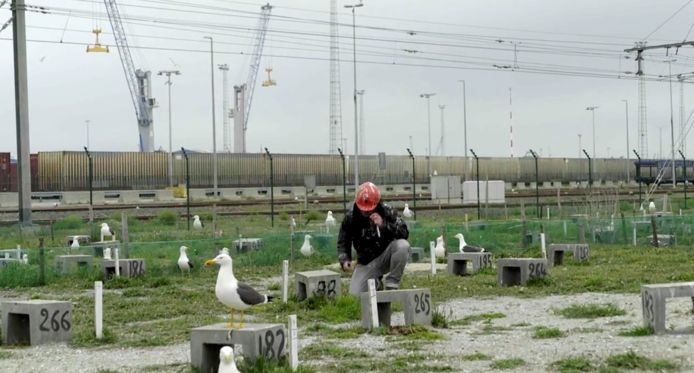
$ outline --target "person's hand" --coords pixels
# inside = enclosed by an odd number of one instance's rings
[[[369,217],[369,218],[373,223],[379,227],[382,227],[384,223],[383,220],[383,219],[378,213],[374,212]]]
[[[351,260],[347,260],[345,261],[341,261],[340,264],[341,269],[345,272],[351,272],[353,269],[352,261]]]

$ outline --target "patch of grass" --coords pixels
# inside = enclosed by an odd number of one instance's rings
[[[372,334],[377,335],[386,335],[386,336],[399,338],[407,340],[439,340],[444,339],[444,336],[423,326],[417,325],[412,325],[408,326],[379,327],[372,330]]]
[[[164,210],[159,213],[157,217],[159,223],[165,226],[175,226],[176,222],[178,219],[178,215],[175,211],[169,210]]]
[[[454,320],[449,323],[452,326],[461,325],[463,326],[471,324],[472,322],[481,321],[489,322],[490,320],[498,318],[504,318],[507,316],[502,313],[481,313],[483,314],[470,315],[458,320]]]
[[[449,310],[448,316],[444,311],[439,311],[438,309],[434,309],[432,316],[432,326],[436,328],[440,328],[445,329],[449,328],[449,321],[452,316],[452,310]]]
[[[469,361],[490,360],[491,360],[491,356],[485,354],[480,352],[476,352],[474,353],[460,356],[461,361],[462,360]]]
[[[646,336],[653,335],[654,331],[652,327],[648,326],[635,326],[633,328],[621,331],[617,334],[620,336],[628,336],[633,337]]]
[[[371,357],[368,353],[358,349],[345,347],[332,343],[320,342],[322,343],[315,343],[305,347],[300,350],[301,359],[305,361],[323,359],[327,357],[335,359],[361,359]]]
[[[510,358],[508,359],[496,360],[490,364],[490,368],[495,369],[502,370],[513,369],[524,365],[527,363],[523,359],[519,358]]]
[[[535,328],[532,338],[537,339],[543,339],[556,338],[565,337],[566,333],[562,331],[557,328],[553,328],[541,326]]]
[[[595,304],[585,305],[575,304],[565,308],[554,312],[568,318],[582,318],[593,319],[601,317],[621,316],[626,314],[626,311],[612,304]]]
[[[55,230],[78,229],[82,227],[83,223],[81,218],[77,215],[69,215],[64,218],[57,220],[53,223],[53,227]]]
[[[268,290],[273,291],[277,291],[281,290],[281,286],[280,283],[276,282],[272,282],[274,283],[269,284],[267,288]]]
[[[584,372],[593,371],[594,367],[589,359],[585,357],[580,356],[578,357],[571,357],[558,360],[549,365],[551,366],[561,373],[569,373]]]
[[[624,354],[614,355],[607,358],[606,362],[607,367],[616,368],[621,368],[634,370],[636,369],[657,371],[674,370],[678,368],[677,365],[667,360],[661,359],[657,360],[653,360],[643,356],[639,355],[633,351],[630,351]]]
[[[0,360],[4,359],[8,359],[13,357],[13,354],[11,352],[7,351],[0,351]]]

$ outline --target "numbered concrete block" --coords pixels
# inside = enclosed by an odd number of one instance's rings
[[[387,326],[391,326],[391,303],[398,302],[402,305],[404,312],[405,325],[419,324],[422,325],[431,325],[433,306],[430,289],[426,288],[420,289],[410,289],[383,291],[376,291],[379,322],[380,325]],[[361,308],[361,319],[362,327],[369,330],[372,326],[369,297],[369,292],[362,292],[360,296]]]
[[[145,274],[145,263],[144,259],[132,258],[134,259],[119,259],[119,272],[121,277],[137,277]],[[104,278],[108,279],[115,276],[115,269],[116,265],[115,260],[102,260],[101,267]]]
[[[298,272],[295,274],[296,282],[296,296],[299,301],[315,296],[325,296],[333,298],[341,294],[341,283],[340,276],[338,273],[327,270],[319,270],[315,271]]]
[[[3,344],[37,345],[49,343],[69,342],[71,338],[72,326],[72,304],[68,302],[47,300],[29,300],[25,301],[5,301],[0,304],[2,315],[2,330]]]
[[[667,298],[684,297],[691,297],[694,301],[694,282],[683,282],[681,283],[655,284],[649,285],[641,285],[641,291],[643,322],[644,326],[651,327],[657,333],[662,333],[666,331],[666,302]]]
[[[547,251],[547,261],[549,266],[556,266],[563,265],[564,261],[564,256],[566,252],[570,252],[572,255],[574,260],[580,262],[589,260],[589,244],[549,244]]]
[[[543,278],[548,276],[548,272],[547,261],[543,259],[533,258],[514,258],[512,259],[498,259],[496,263],[497,267],[497,280],[499,284],[503,286],[525,285],[530,278]]]
[[[261,238],[243,238],[241,239],[237,239],[232,242],[232,248],[236,250],[237,253],[245,252],[250,250],[254,250],[261,249],[263,245],[263,242]]]
[[[217,372],[219,361],[219,350],[224,346],[242,345],[242,351],[234,347],[235,353],[241,352],[245,359],[254,359],[258,358],[271,359],[278,359],[285,355],[287,349],[288,335],[283,324],[246,324],[240,329],[229,329],[225,323],[221,323],[191,329],[190,341],[191,365],[201,372]]]
[[[0,271],[8,267],[9,266],[15,265],[19,265],[21,262],[20,260],[16,259],[10,259],[0,258]]]
[[[424,257],[425,253],[424,248],[418,247],[411,247],[410,251],[409,262],[417,262],[421,261]]]
[[[120,249],[120,241],[97,241],[90,244],[92,249],[92,253],[94,257],[103,257],[103,252],[105,248],[111,248],[113,254],[113,249],[118,248]]]
[[[87,245],[91,242],[91,237],[87,235],[67,235],[65,239],[65,246],[70,248],[74,240],[78,241],[79,245]]]
[[[67,273],[72,272],[80,268],[90,268],[92,264],[92,257],[89,255],[59,255],[61,256],[56,256],[54,261],[55,265],[56,271],[60,273]]]
[[[492,254],[488,252],[464,253],[448,253],[447,269],[448,273],[455,275],[468,275],[473,274],[484,268],[492,268]]]

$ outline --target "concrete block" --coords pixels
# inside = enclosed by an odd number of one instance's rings
[[[67,235],[65,239],[65,246],[70,248],[74,240],[77,240],[80,246],[89,244],[91,240],[91,237],[87,235]]]
[[[676,245],[676,236],[672,235],[660,234],[657,235],[658,245],[659,247],[670,246]],[[653,241],[652,235],[649,235],[648,238],[652,245],[656,244]]]
[[[113,249],[118,248],[120,249],[120,241],[97,241],[90,244],[92,249],[92,253],[94,257],[103,257],[103,250],[106,248],[110,248],[112,253],[114,252]]]
[[[424,248],[418,247],[411,247],[410,251],[409,262],[419,262],[425,257],[425,253]]]
[[[62,273],[68,273],[76,270],[79,268],[90,268],[92,264],[92,256],[88,255],[59,255],[61,256],[56,256],[54,261],[57,272]]]
[[[263,240],[260,238],[243,238],[241,239],[237,239],[232,242],[232,248],[236,250],[237,254],[243,252],[253,249],[253,250],[262,248],[263,244]]]
[[[549,266],[554,266],[563,265],[564,261],[564,254],[569,251],[572,255],[574,260],[580,262],[589,260],[589,244],[549,244],[547,251],[547,261]]]
[[[18,265],[22,262],[18,259],[10,258],[0,258],[0,271],[8,267],[8,266],[17,265]]]
[[[70,342],[71,338],[72,326],[72,304],[68,302],[47,300],[29,300],[25,301],[5,301],[0,304],[2,315],[2,330],[3,344],[38,345],[48,343]]]
[[[530,278],[545,278],[548,274],[547,260],[536,258],[514,258],[512,259],[498,259],[496,264],[497,266],[497,280],[500,285],[512,286],[517,285],[525,285]]]
[[[8,249],[4,250],[0,250],[0,259],[4,258],[9,259],[21,259],[22,255],[27,254],[27,251],[23,249]]]
[[[243,328],[237,329],[230,329],[224,323],[220,323],[191,329],[190,341],[191,365],[201,372],[217,372],[219,361],[219,351],[221,347],[241,345],[243,358],[253,360],[257,358],[278,359],[286,354],[288,335],[283,324],[245,324]],[[239,354],[239,350],[234,348],[235,352]]]
[[[324,296],[334,298],[341,294],[341,283],[340,276],[338,273],[327,270],[319,270],[315,271],[298,272],[295,274],[296,282],[296,296],[299,301],[315,296]]]
[[[121,277],[128,277],[126,278],[141,276],[145,274],[145,263],[144,259],[132,258],[134,259],[119,259],[119,272]],[[115,260],[102,260],[101,265],[102,273],[105,279],[112,278],[115,274]]]
[[[383,291],[377,291],[376,294],[378,309],[379,324],[385,326],[390,326],[391,315],[392,313],[390,304],[394,302],[399,302],[402,306],[404,311],[405,325],[419,324],[422,325],[431,325],[433,306],[430,289],[425,288],[419,289],[410,289]],[[361,306],[361,318],[362,328],[371,329],[371,317],[369,297],[369,292],[362,292],[360,296]]]
[[[484,268],[492,268],[492,254],[488,252],[464,253],[457,252],[459,253],[448,253],[447,269],[448,273],[455,275],[467,275],[475,273]]]
[[[651,326],[656,333],[662,333],[666,331],[666,326],[665,322],[666,314],[666,302],[667,298],[684,297],[692,297],[694,300],[694,282],[684,282],[680,283],[657,284],[647,285],[641,285],[641,291],[643,322],[644,326]]]

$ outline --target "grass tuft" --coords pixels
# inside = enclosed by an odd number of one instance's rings
[[[523,359],[519,358],[511,358],[507,359],[497,360],[491,363],[490,366],[493,369],[497,369],[502,370],[513,369],[524,365],[527,363]]]
[[[652,327],[648,326],[636,326],[630,329],[624,330],[618,333],[619,336],[628,336],[633,337],[646,336],[653,335],[654,331]]]
[[[580,356],[578,357],[571,357],[558,360],[552,363],[551,366],[561,373],[589,372],[595,370],[590,360],[585,357]]]
[[[583,305],[575,304],[555,312],[567,318],[582,318],[593,319],[601,317],[621,316],[626,314],[626,311],[612,304],[599,304]]]
[[[565,337],[566,333],[562,331],[557,328],[552,328],[541,326],[536,327],[532,338],[537,339],[543,339],[556,338]]]
[[[614,355],[607,358],[606,363],[608,367],[629,369],[634,370],[636,369],[658,371],[673,370],[677,369],[677,365],[667,360],[662,359],[658,360],[652,360],[646,357],[639,355],[633,351],[630,351],[624,354]]]
[[[449,310],[448,316],[443,310],[443,312],[438,309],[434,309],[432,316],[432,326],[436,328],[440,328],[445,329],[449,328],[449,321],[452,316],[452,310]]]
[[[504,318],[507,316],[502,313],[481,313],[483,314],[470,315],[458,320],[454,320],[449,323],[451,325],[461,325],[465,326],[477,321],[491,322],[492,319],[500,318]]]

